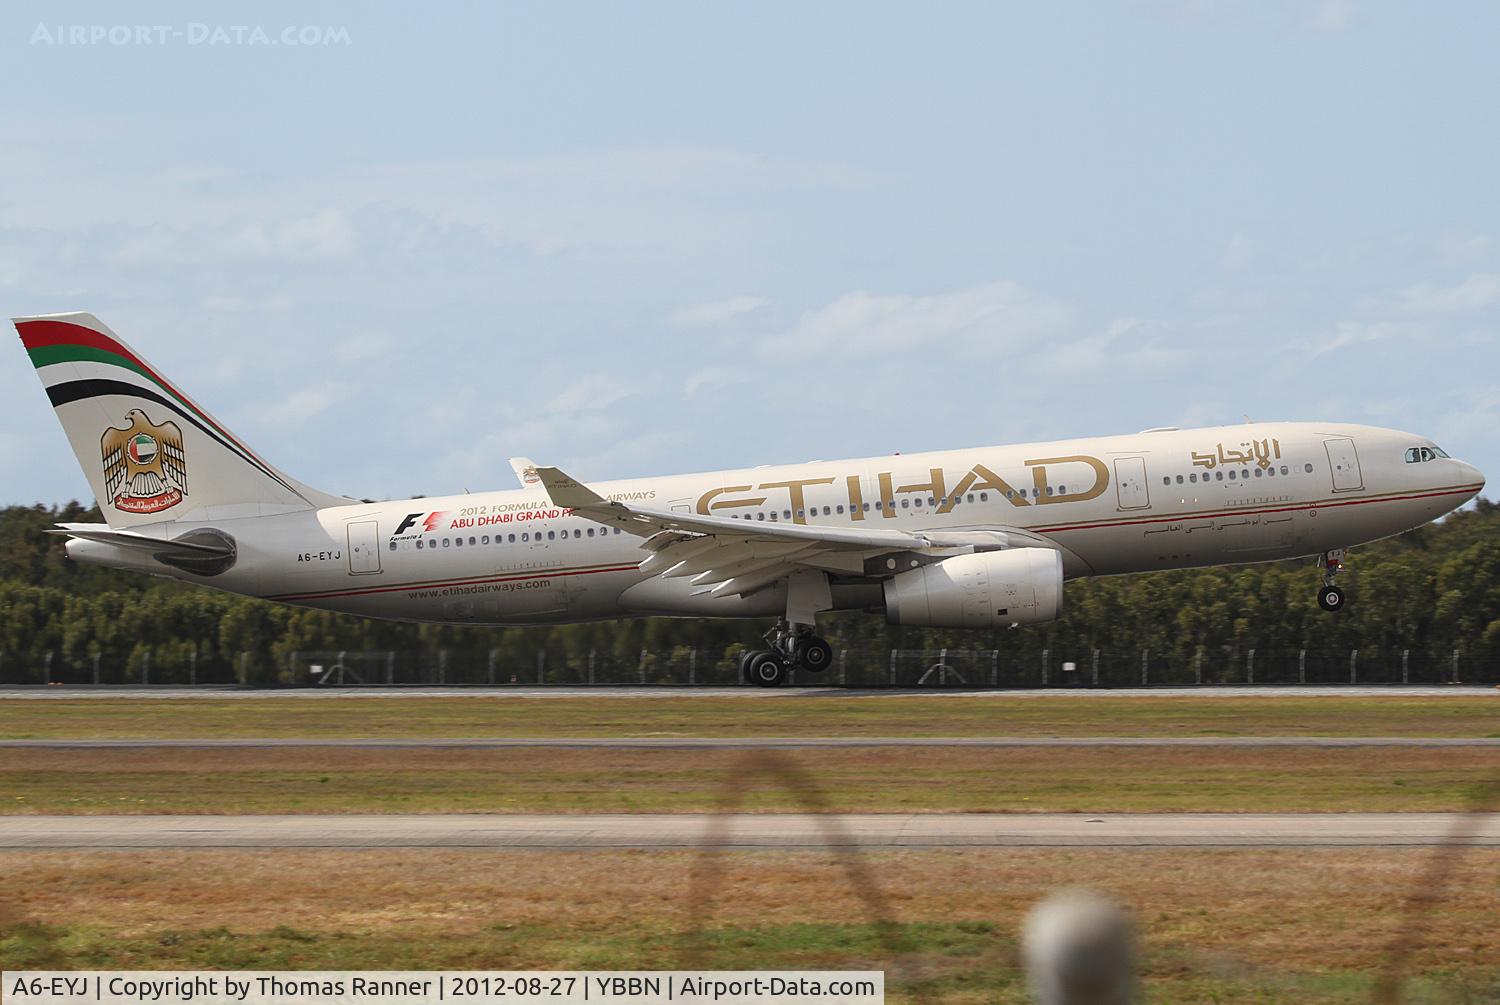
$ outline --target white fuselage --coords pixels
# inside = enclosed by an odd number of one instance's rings
[[[1429,523],[1477,495],[1484,479],[1471,465],[1442,456],[1409,463],[1408,450],[1432,444],[1421,436],[1364,426],[1323,423],[1258,423],[1232,426],[777,466],[590,484],[602,497],[653,510],[815,526],[990,532],[1031,538],[1061,551],[1067,577],[1269,561],[1318,554],[1387,537]],[[784,586],[742,597],[697,595],[687,581],[642,573],[642,539],[552,506],[541,486],[517,490],[332,507],[311,512],[206,523],[233,536],[239,552],[233,569],[211,578],[168,569],[176,578],[267,599],[372,617],[484,624],[541,624],[650,615],[744,617],[777,615],[786,607]],[[879,607],[880,580],[849,576],[832,582],[835,609]],[[107,561],[104,546],[73,540],[69,554],[84,560]],[[107,563],[163,573],[147,556],[125,562],[112,555]]]

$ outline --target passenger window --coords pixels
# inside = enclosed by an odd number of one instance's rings
[[[1307,463],[1303,466],[1306,473],[1313,473],[1313,466],[1311,463]]]
[[[1282,465],[1280,469],[1280,473],[1285,476],[1289,474],[1289,470],[1286,465]]]
[[[923,506],[924,500],[920,497],[915,500],[915,506],[919,508]]]
[[[508,539],[510,543],[514,543],[516,540],[516,534],[512,533],[508,535]]]
[[[423,547],[423,542],[420,538],[416,542],[417,549],[421,550]]]
[[[1192,472],[1188,474],[1188,479],[1190,483],[1197,483],[1197,472]]]
[[[393,551],[397,550],[397,542],[393,540],[389,544],[389,550]]]
[[[587,536],[591,538],[595,536],[595,529],[591,527],[587,531]]]
[[[757,520],[764,522],[765,518],[765,513],[761,512],[757,514]]]
[[[1215,480],[1221,481],[1224,480],[1224,471],[1216,471],[1215,474]]]
[[[451,543],[450,539],[445,537],[443,540],[443,547],[445,548],[449,547]]]
[[[838,515],[843,515],[845,511],[844,504],[840,504],[836,506],[836,511]]]
[[[1163,484],[1169,486],[1171,485],[1171,476],[1164,476],[1163,480]]]
[[[1180,474],[1176,476],[1176,484],[1184,484],[1184,477]]]
[[[1066,494],[1066,489],[1065,485],[1058,485],[1058,494],[1062,495]]]
[[[871,511],[871,504],[868,502],[863,502],[862,507],[863,511],[867,513]]]
[[[901,502],[901,507],[904,509],[909,508],[910,504],[910,499],[903,499]]]
[[[1258,467],[1254,469],[1254,477],[1261,477],[1263,474],[1262,470]]]
[[[974,503],[974,493],[969,493],[966,498],[967,503]]]
[[[583,535],[581,530],[575,528],[574,533],[574,539],[581,539]]]
[[[988,500],[987,492],[981,492],[979,497],[981,502],[984,502]]]
[[[783,511],[783,515],[785,519],[791,519],[792,514],[790,510]]]
[[[1231,481],[1236,479],[1236,471],[1232,468],[1228,473],[1228,477]]]
[[[823,515],[827,516],[831,514],[831,510],[830,507],[825,505],[823,508]],[[840,507],[840,512],[842,512],[842,507]]]
[[[472,535],[468,540],[468,544],[472,546],[476,544],[476,540]],[[487,542],[487,537],[486,540]]]

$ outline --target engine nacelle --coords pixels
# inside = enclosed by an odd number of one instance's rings
[[[887,617],[891,624],[953,628],[989,628],[1049,621],[1057,618],[1062,608],[1063,569],[1061,552],[1043,548],[1022,548],[957,556],[899,574],[883,584]]]

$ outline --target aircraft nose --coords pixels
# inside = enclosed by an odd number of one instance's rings
[[[1486,483],[1486,479],[1482,472],[1474,466],[1466,462],[1461,462],[1465,484],[1475,485],[1474,495],[1478,495],[1483,489]]]

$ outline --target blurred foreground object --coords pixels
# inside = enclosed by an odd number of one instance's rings
[[[1132,926],[1125,912],[1113,902],[1093,892],[1076,890],[1057,893],[1033,908],[1026,921],[1023,934],[1024,959],[1032,992],[1039,1005],[1128,1005],[1136,1000],[1135,951]]]

